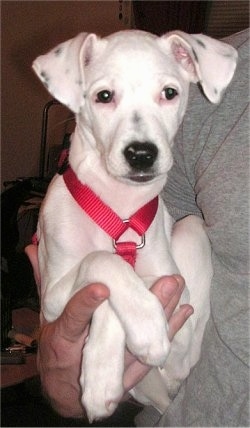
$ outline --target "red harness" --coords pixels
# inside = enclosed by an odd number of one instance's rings
[[[113,245],[117,254],[124,258],[129,263],[134,267],[135,265],[137,248],[138,249],[142,248],[145,244],[145,234],[154,219],[158,206],[158,197],[156,197],[141,208],[128,219],[123,220],[108,206],[86,185],[81,183],[70,166],[67,169],[63,174],[64,181],[69,191],[73,197],[80,206],[96,224],[104,230],[113,240]],[[131,227],[141,238],[141,242],[138,244],[135,242],[122,242],[118,241],[125,231]]]

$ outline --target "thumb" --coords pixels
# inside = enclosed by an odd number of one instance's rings
[[[98,307],[101,303],[109,297],[109,290],[106,286],[102,284],[97,283],[95,284],[91,284],[83,288],[76,293],[70,300],[67,304],[63,312],[57,321],[57,326],[58,332],[60,336],[69,341],[74,342],[81,338],[81,336],[85,333],[94,312]]]

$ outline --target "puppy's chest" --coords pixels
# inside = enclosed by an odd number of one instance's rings
[[[50,188],[41,211],[40,218],[41,245],[41,255],[44,265],[51,268],[52,275],[58,265],[60,272],[63,270],[67,271],[90,253],[97,251],[107,251],[114,254],[116,251],[114,247],[112,238],[99,226],[95,222],[78,204],[72,197],[64,185],[60,176]],[[145,246],[136,252],[136,271],[141,274],[150,275],[152,270],[157,272],[158,276],[164,274],[169,261],[169,237],[165,227],[166,220],[163,214],[163,206],[160,201],[157,213],[145,235]],[[141,237],[130,228],[119,238],[119,242],[126,242],[131,241],[140,245],[141,241]]]
[[[41,233],[44,237],[45,241],[49,242],[49,246],[50,251],[62,253],[65,257],[74,255],[77,259],[83,257],[93,251],[104,250],[111,252],[115,252],[113,238],[101,228],[77,203],[69,194],[62,192],[61,198],[53,192],[46,200],[40,215],[40,221]],[[141,237],[133,230],[130,228],[119,238],[119,242],[126,242],[131,241],[137,244],[141,244]],[[147,233],[147,245],[151,240],[152,232]],[[100,217],[102,217],[102,212],[99,212]]]
[[[56,217],[54,218],[46,214],[46,208],[44,214],[43,231],[46,241],[49,240],[58,253],[59,251],[66,256],[68,254],[77,256],[81,253],[81,258],[91,252],[97,250],[112,250],[112,239],[99,227],[95,223],[80,207],[74,205],[63,210],[63,212],[57,213]]]

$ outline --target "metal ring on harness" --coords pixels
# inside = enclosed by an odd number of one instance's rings
[[[144,247],[145,245],[146,240],[145,239],[145,234],[144,234],[142,235],[141,236],[141,243],[136,245],[136,249],[140,249]],[[119,243],[118,240],[114,239],[112,239],[112,243],[114,248],[117,249],[117,244]],[[125,219],[121,221],[123,221],[123,223],[129,223],[129,219]]]

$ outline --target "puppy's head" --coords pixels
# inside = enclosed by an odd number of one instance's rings
[[[136,183],[149,182],[165,175],[172,165],[171,147],[175,135],[184,115],[187,103],[190,82],[200,83],[207,98],[214,103],[218,103],[224,90],[231,80],[236,66],[237,53],[231,46],[202,35],[190,35],[177,31],[159,37],[140,31],[122,31],[102,39],[93,34],[81,33],[75,38],[61,44],[47,54],[37,58],[32,66],[52,95],[71,109],[77,115],[77,125],[85,143],[99,155],[109,174],[118,179]]]

